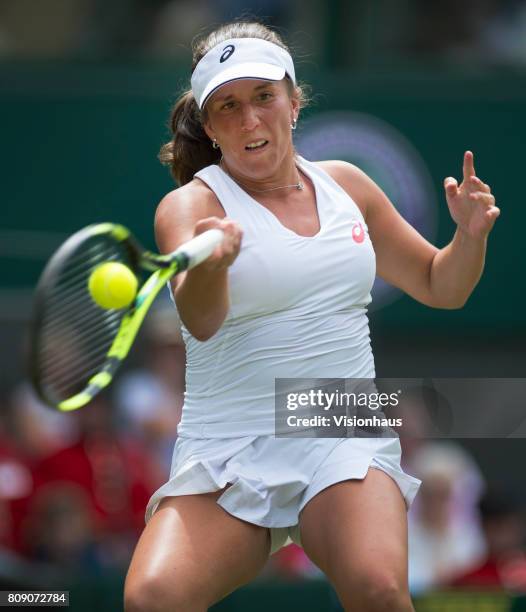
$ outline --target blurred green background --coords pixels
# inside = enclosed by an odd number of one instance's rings
[[[38,234],[52,242],[54,232],[64,236],[91,222],[114,220],[127,224],[148,247],[153,248],[152,221],[155,208],[162,196],[175,186],[156,158],[160,146],[167,138],[165,124],[177,84],[185,82],[184,73],[175,67],[123,65],[57,65],[0,66],[3,159],[2,164],[3,209],[2,220],[3,237],[1,286],[5,289],[31,287],[37,279],[46,250],[43,243],[37,257]],[[518,306],[526,297],[519,268],[525,257],[519,228],[526,224],[526,210],[521,204],[520,186],[523,144],[526,140],[526,79],[517,76],[443,75],[433,78],[430,72],[389,75],[354,75],[343,70],[314,71],[300,66],[299,77],[312,85],[314,94],[323,94],[303,115],[312,117],[330,110],[354,110],[383,119],[402,133],[419,152],[432,176],[435,192],[428,195],[438,214],[437,246],[444,246],[452,237],[453,227],[443,195],[442,179],[451,174],[460,180],[463,150],[473,149],[478,176],[490,184],[503,211],[496,230],[490,238],[486,271],[473,299],[462,311],[446,313],[418,306],[406,298],[384,312],[384,323],[419,328],[442,323],[460,332],[467,326],[517,333],[526,331],[524,313]],[[29,240],[19,240],[25,231]]]

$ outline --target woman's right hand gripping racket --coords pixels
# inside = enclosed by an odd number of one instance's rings
[[[223,232],[218,229],[211,229],[197,236],[169,255],[159,255],[143,250],[125,226],[103,223],[84,228],[69,238],[52,257],[43,272],[36,290],[31,333],[30,369],[32,382],[38,394],[45,403],[61,411],[74,410],[88,403],[97,393],[110,384],[117,369],[128,353],[146,314],[158,293],[171,277],[200,263],[210,256],[223,239]],[[145,271],[154,272],[147,278],[143,279]]]

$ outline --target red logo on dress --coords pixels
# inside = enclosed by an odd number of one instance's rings
[[[360,222],[357,221],[353,223],[352,230],[352,236],[353,240],[357,243],[361,243],[364,241],[365,237],[365,231],[363,227]]]

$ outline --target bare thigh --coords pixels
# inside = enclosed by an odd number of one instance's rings
[[[215,502],[223,491],[213,493],[172,497],[165,498],[143,531],[133,556],[126,580],[125,591],[126,609],[131,611],[140,610],[190,610],[194,612],[204,610],[256,576],[267,561],[270,547],[269,530],[249,523],[232,516]]]
[[[302,544],[306,553],[325,573],[334,586],[346,610],[412,610],[407,585],[407,513],[405,502],[397,485],[388,475],[378,469],[370,469],[364,480],[347,480],[333,485],[322,491],[307,504],[300,515],[300,528]]]

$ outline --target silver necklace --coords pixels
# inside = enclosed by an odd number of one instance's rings
[[[258,193],[263,193],[281,189],[290,188],[295,188],[298,190],[304,190],[304,183],[302,182],[298,172],[298,182],[294,184],[275,187],[261,190],[252,188],[239,181],[233,177],[223,165],[223,161],[221,158],[219,165],[224,172],[235,182],[247,190],[252,191]]]

